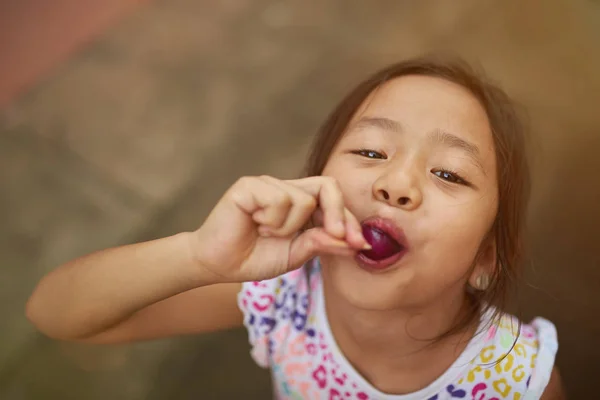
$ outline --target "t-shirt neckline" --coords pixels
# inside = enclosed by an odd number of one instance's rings
[[[390,394],[382,392],[377,389],[372,385],[352,366],[340,349],[334,337],[329,324],[325,306],[325,298],[321,278],[316,286],[317,307],[315,311],[319,327],[323,333],[325,341],[330,345],[335,359],[345,373],[355,382],[371,397],[382,400],[419,400],[428,399],[443,391],[449,384],[456,384],[455,380],[459,377],[462,372],[469,367],[470,363],[479,353],[483,347],[484,341],[484,336],[481,332],[487,318],[482,318],[474,336],[471,339],[461,354],[445,372],[433,382],[424,388],[412,393],[404,394]]]

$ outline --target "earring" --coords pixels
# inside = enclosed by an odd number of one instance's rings
[[[486,274],[480,274],[476,279],[476,289],[483,291],[484,291],[488,288],[490,281],[490,277]]]

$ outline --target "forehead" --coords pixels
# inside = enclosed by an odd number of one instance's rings
[[[372,92],[359,108],[353,118],[351,123],[365,117],[375,117],[388,118],[399,122],[407,133],[411,135],[422,135],[441,130],[450,132],[476,145],[479,149],[484,159],[493,154],[493,140],[486,112],[480,102],[465,88],[457,84],[440,78],[424,76],[415,76],[411,75],[396,78],[387,82]]]

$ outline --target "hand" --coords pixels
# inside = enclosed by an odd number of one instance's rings
[[[333,178],[320,176],[285,181],[267,176],[241,178],[227,191],[212,211],[204,223],[192,236],[192,248],[199,265],[213,273],[220,282],[239,282],[269,279],[298,268],[311,258],[320,254],[331,254],[343,256],[353,256],[358,250],[370,248],[362,235],[361,226],[352,213],[344,206],[342,194],[337,183]],[[311,220],[317,222],[317,227],[304,229]]]

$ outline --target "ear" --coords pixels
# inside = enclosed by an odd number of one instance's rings
[[[497,260],[497,247],[495,238],[492,237],[485,240],[480,248],[474,264],[473,270],[468,280],[470,286],[477,290],[486,290],[495,271]]]

